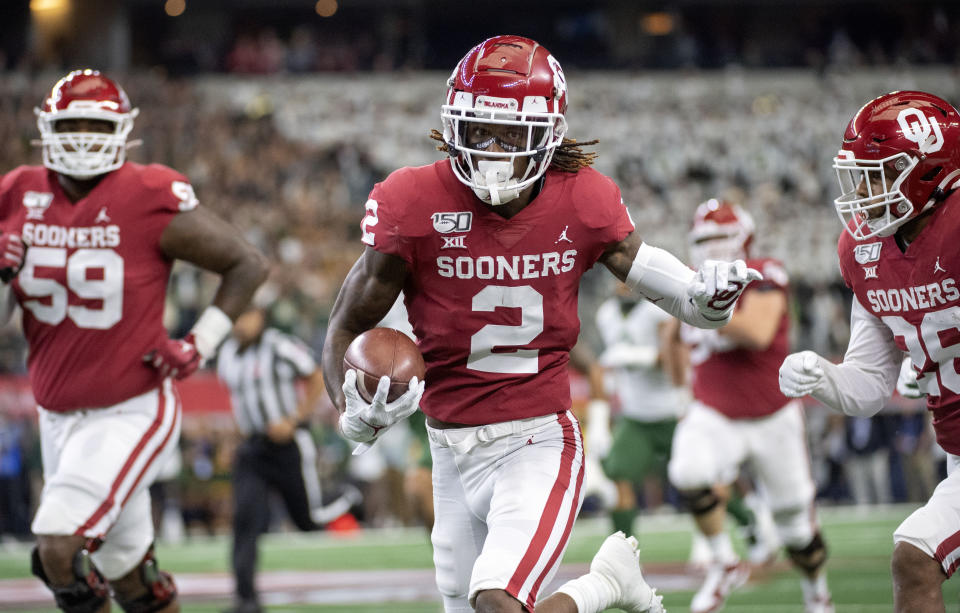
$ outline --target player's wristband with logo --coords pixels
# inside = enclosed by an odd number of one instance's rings
[[[195,340],[195,346],[204,360],[212,358],[216,353],[217,349],[231,331],[233,324],[232,320],[218,307],[210,304],[204,311],[191,330]]]

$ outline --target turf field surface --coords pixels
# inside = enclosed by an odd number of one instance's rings
[[[330,533],[266,535],[261,542],[261,570],[258,580],[265,604],[271,613],[311,611],[353,613],[384,611],[404,613],[436,613],[440,608],[433,581],[431,552],[426,534],[418,529],[365,531],[345,536]],[[889,563],[893,530],[916,505],[860,509],[845,507],[821,510],[821,519],[830,553],[828,578],[838,613],[889,613],[892,603]],[[195,538],[179,544],[159,544],[157,553],[163,568],[173,571],[180,587],[183,612],[212,613],[228,605],[233,582],[228,572],[229,539],[225,537]],[[670,613],[687,613],[689,602],[702,577],[688,572],[685,565],[690,545],[690,518],[665,514],[640,518],[638,522],[641,556],[648,581],[666,595],[664,601]],[[723,611],[731,613],[803,613],[798,575],[782,557],[775,564],[755,571],[749,583],[732,595]],[[0,548],[0,610],[25,613],[54,612],[45,588],[28,574],[29,545],[15,544]],[[560,575],[553,585],[586,571],[587,564],[609,529],[606,520],[593,518],[577,521]],[[956,610],[960,599],[955,581],[948,581],[943,589],[948,610]]]

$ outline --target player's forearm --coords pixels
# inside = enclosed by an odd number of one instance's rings
[[[851,416],[867,416],[875,414],[883,408],[891,396],[899,374],[902,352],[897,346],[889,329],[855,300],[851,314],[851,337],[842,364],[836,365],[820,357],[819,361],[824,373],[824,378],[811,395],[831,407]]]
[[[247,250],[228,268],[221,272],[221,281],[212,303],[221,310],[234,321],[248,306],[257,288],[266,280],[269,270],[269,266],[264,256],[258,251],[252,247]]]
[[[773,342],[781,325],[787,310],[787,294],[779,288],[775,289],[768,286],[766,289],[761,288],[754,291],[745,292],[741,299],[740,305],[727,324],[718,333],[738,346],[749,350],[758,351],[767,349]]]
[[[342,364],[347,347],[358,334],[347,331],[341,328],[335,328],[331,326],[328,330],[322,353],[321,368],[327,393],[336,408],[341,413],[344,409],[344,399],[342,388],[344,381],[344,376]]]
[[[810,395],[824,404],[847,415],[865,417],[871,416],[882,410],[891,397],[893,388],[888,379],[887,373],[882,369],[876,369],[863,365],[845,364],[835,365],[821,358],[820,364],[824,372],[824,378]]]
[[[727,325],[720,329],[719,333],[731,341],[738,347],[755,351],[761,351],[767,349],[775,337],[777,327],[769,325],[767,321],[750,321],[746,318],[742,318],[735,314]]]
[[[322,368],[328,394],[338,410],[343,412],[345,405],[342,389],[344,378],[342,367],[343,358],[350,343],[360,334],[376,326],[388,313],[402,291],[407,274],[406,263],[399,257],[382,254],[368,247],[351,269],[344,281],[332,310],[322,356]]]
[[[723,319],[715,320],[705,317],[688,296],[687,291],[694,279],[696,273],[673,255],[662,249],[643,244],[638,251],[626,279],[626,283],[635,291],[639,292],[653,302],[660,308],[684,322],[699,328],[714,329],[721,327],[729,321],[729,314]]]
[[[268,261],[255,247],[243,238],[236,228],[208,210],[200,207],[190,211],[179,213],[170,221],[160,238],[160,248],[167,257],[188,262],[202,269],[220,275],[221,281],[212,304],[233,320],[245,310],[255,291],[266,278],[269,271]]]
[[[679,321],[675,318],[663,323],[658,327],[658,334],[661,349],[660,356],[662,367],[674,386],[682,386],[686,384],[686,377],[689,360],[688,349],[679,336],[680,326]]]

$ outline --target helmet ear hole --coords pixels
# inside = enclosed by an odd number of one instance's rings
[[[933,168],[922,176],[920,178],[921,181],[931,181],[935,179],[939,175],[943,168],[940,166],[938,166]]]

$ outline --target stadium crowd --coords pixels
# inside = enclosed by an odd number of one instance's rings
[[[835,244],[840,228],[831,204],[837,186],[828,154],[837,148],[836,136],[858,101],[897,87],[927,88],[955,101],[960,99],[959,82],[943,69],[766,73],[730,69],[717,73],[586,73],[577,75],[569,113],[586,131],[570,135],[582,141],[599,138],[597,167],[616,179],[641,231],[675,253],[685,253],[688,224],[696,204],[718,195],[739,201],[757,217],[757,250],[783,260],[792,277],[796,298],[791,307],[797,324],[793,346],[834,356],[846,346],[849,299],[836,270]],[[233,223],[274,262],[270,280],[275,299],[271,311],[274,324],[303,338],[319,355],[330,307],[348,268],[360,253],[359,223],[368,191],[391,168],[438,159],[427,133],[437,125],[442,82],[436,73],[410,73],[401,80],[394,75],[237,78],[221,75],[183,79],[148,71],[119,76],[140,113],[133,136],[144,143],[130,152],[131,161],[157,161],[179,169],[190,178],[202,203]],[[871,500],[924,500],[929,492],[908,491],[906,483],[936,483],[903,477],[930,456],[932,447],[924,411],[905,401],[891,408],[891,415],[871,423],[895,434],[886,437],[812,408],[810,431],[820,494],[835,501],[862,500],[857,476],[839,468],[849,456],[884,453],[887,469]],[[19,71],[0,74],[0,135],[8,145],[0,151],[0,167],[5,171],[40,158],[31,142],[37,135],[33,111],[51,82],[49,74],[34,75]],[[230,433],[188,424],[184,430],[182,479],[221,479],[232,442]],[[214,279],[189,266],[177,266],[168,296],[167,325],[175,338],[187,331],[215,288]],[[0,421],[0,479],[12,479],[38,465],[31,429],[13,418]],[[0,375],[22,375],[25,371],[23,334],[10,328],[0,331]],[[583,309],[589,311],[613,291],[609,281],[597,275],[586,278]],[[192,515],[213,526],[222,508],[201,499]],[[342,448],[326,460],[342,478],[351,480]],[[22,520],[14,518],[2,531],[22,531]],[[586,342],[595,342],[595,331],[584,325]]]

